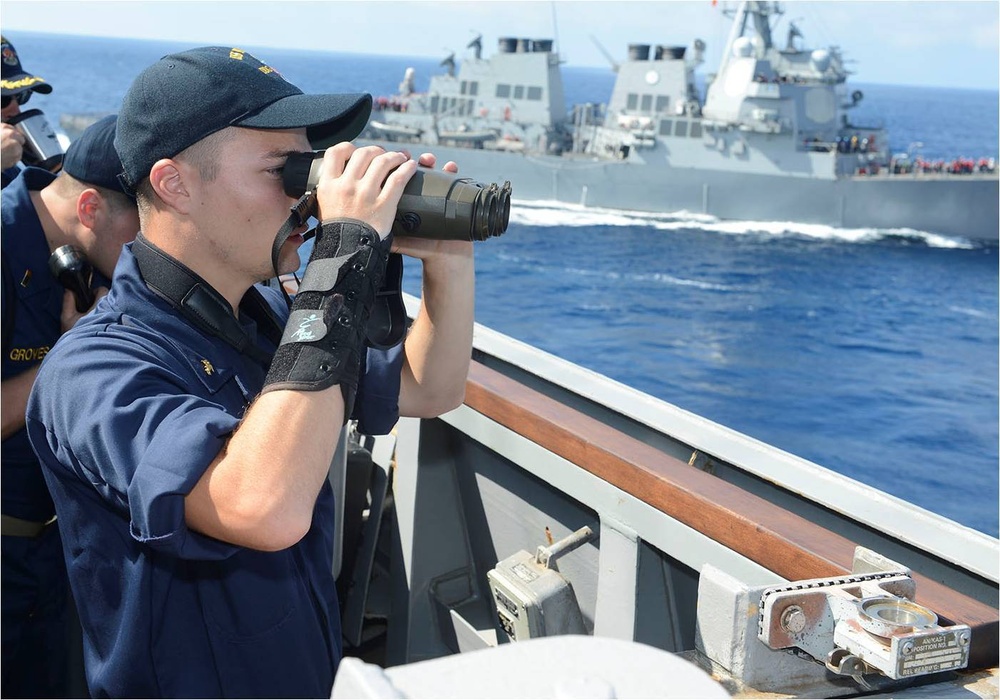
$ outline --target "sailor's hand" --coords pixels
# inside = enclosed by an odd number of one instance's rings
[[[448,256],[471,257],[473,252],[473,245],[471,241],[449,240],[442,240],[420,237],[394,236],[392,251],[416,258],[426,259],[432,256]],[[433,153],[423,153],[418,157],[417,162],[421,167],[432,168],[436,165],[437,159]],[[448,161],[440,170],[454,174],[458,174],[458,165],[453,161]]]
[[[93,303],[90,308],[83,312],[78,312],[76,308],[76,298],[73,292],[69,290],[64,291],[64,296],[61,313],[61,329],[63,334],[74,326],[79,319],[91,311],[102,297],[106,296],[109,290],[104,287],[100,287],[95,290],[95,298]]]
[[[22,158],[25,139],[24,134],[10,124],[4,123],[0,126],[0,166],[5,170],[17,164]]]
[[[404,153],[393,151],[388,152],[377,146],[358,147],[346,142],[327,149],[324,157],[317,192],[319,219],[324,222],[342,218],[353,219],[367,223],[384,239],[389,235],[404,187],[416,170],[417,164]]]

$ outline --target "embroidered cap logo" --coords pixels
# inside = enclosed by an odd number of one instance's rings
[[[2,51],[0,51],[0,55],[2,55],[2,60],[5,64],[13,66],[18,65],[18,57],[11,45],[5,42],[2,46]]]
[[[262,62],[254,56],[239,48],[230,49],[229,57],[234,60],[242,61],[246,59],[249,59],[257,64],[257,70],[264,74],[268,75],[272,73],[281,76],[280,72],[268,65]]]

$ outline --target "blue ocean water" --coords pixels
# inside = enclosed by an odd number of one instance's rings
[[[998,535],[998,376],[998,249],[933,238],[901,239],[882,232],[660,216],[516,202],[507,234],[477,245],[477,321],[499,331],[991,535]],[[31,102],[55,121],[61,113],[114,112],[136,72],[163,55],[187,46],[181,44],[21,33],[10,35],[27,66],[57,86],[54,92]],[[998,92],[861,85],[865,97],[856,120],[887,125],[893,150],[902,151],[919,141],[925,158],[998,157]],[[261,49],[254,51],[306,91],[360,91],[392,95],[408,66],[416,67],[418,90],[440,69],[436,60]],[[614,77],[610,70],[564,66],[567,102],[602,102],[608,98]],[[403,280],[407,292],[419,294],[419,270],[412,266]]]

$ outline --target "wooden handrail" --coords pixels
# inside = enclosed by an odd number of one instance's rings
[[[851,574],[856,544],[844,537],[722,479],[694,467],[473,360],[466,385],[467,406],[790,581]],[[973,628],[969,669],[997,666],[1000,617],[998,610],[914,571],[918,602],[934,611],[944,623],[964,623]]]

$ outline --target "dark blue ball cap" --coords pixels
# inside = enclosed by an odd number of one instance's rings
[[[17,52],[12,44],[8,41],[6,37],[0,36],[0,76],[0,91],[4,97],[13,96],[30,90],[45,94],[52,92],[52,87],[42,78],[26,71],[23,67]]]
[[[242,49],[215,46],[197,48],[166,56],[139,74],[125,95],[119,116],[115,146],[121,159],[127,184],[132,189],[149,175],[151,167],[160,159],[173,157],[207,136],[230,126],[266,129],[307,128],[307,137],[316,149],[357,137],[366,125],[371,112],[372,98],[368,93],[307,95],[283,78],[279,72]]]
[[[101,119],[90,126],[75,140],[70,144],[63,158],[62,170],[74,178],[82,182],[131,195],[120,183],[118,175],[123,169],[114,145],[117,116],[112,114]]]

